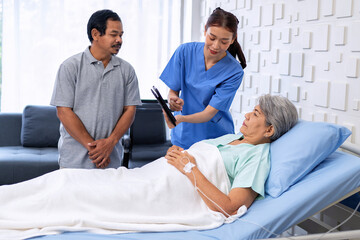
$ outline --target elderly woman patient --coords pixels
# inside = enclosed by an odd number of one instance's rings
[[[135,231],[172,231],[210,229],[232,221],[239,217],[249,208],[256,198],[264,197],[264,185],[269,172],[269,145],[294,126],[298,119],[296,108],[287,98],[265,95],[260,97],[258,105],[250,112],[245,115],[245,119],[240,129],[241,135],[230,134],[214,139],[204,140],[193,145],[185,150],[177,146],[170,147],[165,157],[160,158],[140,168],[128,169],[121,167],[117,169],[91,169],[62,169],[25,182],[12,185],[0,186],[0,236],[5,236],[5,239],[16,239],[58,233],[65,231],[82,231],[116,233]]]
[[[298,117],[295,106],[287,99],[282,97],[267,95],[260,97],[259,104],[253,110],[245,115],[245,119],[240,129],[242,136],[234,134],[228,134],[218,138],[203,141],[216,146],[220,152],[229,178],[231,183],[231,190],[228,195],[224,194],[208,181],[196,167],[196,159],[181,148],[173,145],[168,151],[165,157],[169,163],[176,167],[179,171],[186,175],[189,179],[200,191],[200,195],[209,208],[215,211],[220,211],[227,215],[235,214],[239,207],[243,205],[249,207],[258,195],[264,196],[264,185],[269,172],[270,165],[269,160],[269,143],[276,140],[296,124]],[[185,171],[184,163],[191,162],[192,171]],[[167,120],[167,124],[171,126],[171,122]]]

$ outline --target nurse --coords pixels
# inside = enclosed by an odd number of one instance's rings
[[[231,13],[217,7],[210,16],[205,26],[205,42],[191,42],[180,45],[171,58],[161,75],[160,78],[170,89],[168,95],[168,101],[171,109],[175,111],[176,126],[168,125],[172,128],[171,135],[172,144],[187,149],[194,143],[206,139],[215,138],[227,134],[234,133],[234,124],[229,109],[236,92],[240,85],[244,74],[243,70],[246,66],[246,61],[241,48],[237,40],[237,31],[238,19]],[[236,60],[236,55],[239,60]]]

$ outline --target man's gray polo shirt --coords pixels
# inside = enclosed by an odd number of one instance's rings
[[[90,52],[88,47],[84,52],[78,54],[71,57],[63,62],[58,71],[51,101],[51,105],[57,106],[70,107],[80,119],[91,136],[96,140],[109,137],[122,114],[124,106],[137,105],[141,104],[137,77],[133,68],[130,64],[120,58],[113,55],[105,70],[102,62],[95,59]],[[62,124],[60,126],[60,137],[58,146],[59,150],[59,161],[60,167],[73,168],[95,168],[95,166],[88,157],[88,152],[86,148],[70,136]],[[120,166],[123,153],[123,148],[119,142],[115,147],[110,157],[111,161],[108,167],[112,167],[116,168]]]

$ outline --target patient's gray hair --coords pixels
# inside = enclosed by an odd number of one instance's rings
[[[270,138],[271,141],[274,141],[280,137],[296,124],[298,120],[298,114],[296,108],[287,98],[279,96],[273,96],[268,94],[260,97],[259,100],[259,106],[264,114],[268,125],[273,125],[274,130],[274,134]]]

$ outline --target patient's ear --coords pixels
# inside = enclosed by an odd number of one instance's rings
[[[264,135],[266,136],[264,137],[270,138],[274,133],[274,129],[273,125],[269,125],[271,126],[268,126],[266,130]]]

